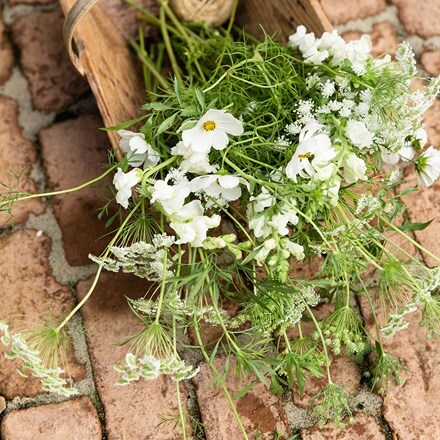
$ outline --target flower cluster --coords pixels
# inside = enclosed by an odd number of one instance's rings
[[[131,382],[136,381],[140,379],[151,380],[158,378],[161,374],[168,375],[175,381],[187,380],[192,378],[199,372],[199,368],[194,368],[188,365],[182,360],[174,356],[164,359],[159,359],[151,355],[145,355],[141,358],[137,358],[133,353],[126,353],[125,362],[123,365],[116,365],[115,369],[122,375],[116,385],[127,385]]]
[[[38,351],[29,347],[21,333],[10,334],[9,327],[6,323],[0,321],[0,330],[3,334],[0,338],[0,342],[8,349],[3,355],[8,359],[17,359],[21,361],[25,370],[27,370],[34,376],[40,379],[43,391],[51,392],[59,395],[63,397],[70,397],[77,394],[77,390],[73,387],[68,386],[67,380],[63,377],[66,373],[60,368],[47,368],[43,362]],[[22,370],[18,370],[21,375],[27,377],[26,373]]]

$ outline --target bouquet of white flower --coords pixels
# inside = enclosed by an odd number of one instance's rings
[[[331,378],[331,352],[337,355],[343,351],[360,361],[370,353],[370,385],[385,392],[391,378],[399,379],[400,362],[384,351],[382,340],[407,327],[405,315],[422,307],[422,323],[431,335],[437,332],[440,318],[440,270],[430,269],[395,243],[394,236],[401,236],[434,258],[440,260],[410,237],[409,232],[422,229],[428,224],[395,223],[406,210],[399,197],[418,188],[401,189],[401,165],[415,167],[421,185],[430,186],[440,175],[440,152],[433,147],[424,150],[428,138],[422,124],[423,115],[440,90],[439,78],[431,80],[423,90],[410,88],[417,73],[410,45],[402,43],[393,58],[389,54],[373,59],[369,36],[347,43],[334,31],[317,38],[301,25],[284,46],[267,36],[260,42],[232,26],[216,29],[180,23],[164,1],[159,20],[151,16],[151,21],[160,25],[164,41],[148,48],[133,43],[146,67],[144,73],[149,92],[145,116],[109,129],[118,130],[124,158],[118,162],[114,159],[103,176],[114,172],[115,199],[121,206],[121,224],[103,255],[90,257],[100,265],[94,283],[86,296],[63,322],[43,335],[58,350],[67,322],[89,298],[103,269],[130,273],[154,282],[156,287],[140,300],[129,300],[129,306],[144,326],[133,338],[124,363],[116,367],[121,374],[120,385],[165,374],[178,381],[192,378],[199,370],[184,361],[190,327],[194,338],[191,350],[200,350],[220,383],[223,375],[213,366],[213,355],[218,351],[235,358],[237,372],[256,375],[259,380],[270,383],[273,393],[295,385],[303,392],[307,373],[315,377],[327,376],[328,384],[317,397],[315,410],[321,420],[332,419],[338,423],[351,414],[350,397]],[[39,355],[19,337],[12,337],[4,324],[2,342],[10,347],[10,356],[23,358],[28,369],[42,371],[41,361],[28,362],[26,357]],[[376,334],[367,332],[354,300],[358,295],[364,297],[376,321]],[[201,322],[219,326],[222,335],[213,346],[204,346],[200,330]],[[320,271],[309,280],[296,277],[294,267],[312,259],[320,262]],[[73,392],[59,378],[45,374],[45,388],[66,394]],[[321,302],[334,303],[333,313],[318,320],[315,309]],[[33,196],[14,193],[4,194],[3,208],[16,201]],[[315,335],[302,335],[303,321],[313,321]],[[170,61],[173,76],[162,76],[164,59]],[[235,315],[227,312],[224,304],[235,303]],[[380,328],[377,312],[386,316],[386,325]],[[135,133],[126,129],[140,121],[143,125]],[[367,276],[375,268],[377,289]],[[247,434],[235,410],[244,438]]]

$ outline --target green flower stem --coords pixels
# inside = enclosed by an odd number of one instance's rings
[[[209,355],[206,351],[204,347],[203,341],[201,337],[200,332],[198,325],[197,319],[194,319],[194,329],[199,346],[206,361],[210,367],[221,387],[227,399],[229,404],[238,424],[241,431],[243,435],[243,440],[249,440],[248,436],[242,422],[232,398],[225,384],[223,379],[217,369],[214,365]]]
[[[372,313],[375,324],[378,341],[379,344],[382,351],[383,352],[384,352],[383,347],[382,338],[378,321],[377,317],[371,297],[367,288],[364,282],[361,277],[361,276],[357,275],[359,281],[369,304],[370,309]]]
[[[178,156],[173,156],[162,162],[158,164],[158,165],[147,171],[143,174],[141,183],[141,187],[143,192],[146,193],[147,187],[146,183],[147,179],[155,174],[155,173],[171,164],[175,161],[177,160]]]
[[[157,310],[155,320],[156,323],[159,323],[160,316],[163,299],[165,291],[167,276],[166,278],[167,270],[167,264],[168,252],[165,252],[163,266],[163,270],[161,286],[157,308]]]
[[[78,186],[72,188],[50,192],[33,194],[28,194],[24,196],[15,198],[13,201],[13,203],[31,199],[38,198],[49,197],[57,195],[61,195],[70,193],[78,191],[92,185],[97,182],[101,180],[113,171],[117,166],[116,164],[108,169],[101,175],[93,179]],[[11,199],[0,203],[0,209],[7,205],[11,203]]]
[[[138,57],[143,62],[144,67],[148,68],[148,72],[152,74],[164,89],[166,90],[170,88],[169,82],[165,80],[163,76],[156,67],[152,60],[148,57],[147,53],[141,48],[135,40],[128,40],[129,43],[137,53]]]
[[[171,63],[174,74],[178,82],[182,84],[182,78],[180,68],[177,62],[171,42],[166,24],[166,18],[165,13],[166,1],[162,1],[160,10],[159,14],[160,20],[160,27],[162,35],[163,40]]]
[[[56,329],[58,333],[69,321],[76,313],[87,301],[93,292],[96,286],[103,268],[105,259],[109,254],[111,248],[116,242],[119,237],[127,224],[136,211],[140,206],[143,200],[140,200],[129,213],[117,231],[115,235],[107,247],[103,255],[102,261],[100,263],[92,284],[87,293],[81,301],[77,305],[67,316],[63,321]]]
[[[399,234],[405,238],[424,253],[428,255],[434,259],[438,262],[440,262],[440,258],[435,255],[429,251],[407,234],[402,231],[397,227],[386,219],[379,215],[379,219],[384,222],[392,229]]]

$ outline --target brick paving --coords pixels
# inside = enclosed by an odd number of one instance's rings
[[[62,45],[62,18],[56,3],[50,0],[5,0],[0,15],[0,96],[0,125],[0,182],[8,178],[7,169],[17,171],[20,165],[31,163],[22,176],[22,187],[30,192],[63,188],[77,184],[100,173],[109,143],[99,128],[101,123],[86,83],[71,67]],[[176,415],[176,384],[163,378],[115,388],[116,374],[112,366],[123,359],[125,349],[114,345],[125,336],[136,331],[138,324],[127,307],[125,295],[135,297],[145,291],[146,286],[128,276],[105,274],[92,297],[72,325],[86,330],[71,332],[76,359],[70,359],[72,376],[82,396],[65,401],[42,392],[36,380],[17,376],[15,364],[0,357],[0,437],[5,440],[114,439],[178,439],[182,436],[161,420]],[[435,339],[427,340],[416,324],[414,315],[409,328],[388,343],[387,347],[410,368],[403,375],[406,381],[404,387],[392,386],[384,398],[365,389],[359,368],[348,358],[341,357],[333,365],[334,375],[351,386],[359,403],[354,423],[341,431],[332,425],[316,426],[306,411],[307,401],[294,390],[281,398],[269,395],[262,385],[257,385],[246,395],[235,402],[249,435],[267,439],[274,438],[275,431],[286,438],[293,433],[304,440],[392,440],[432,440],[440,438],[440,424],[437,417],[440,387],[437,371],[440,366],[440,343]],[[46,317],[48,312],[57,317],[70,310],[75,302],[83,297],[91,283],[88,251],[99,252],[107,242],[95,240],[105,234],[103,224],[95,218],[106,193],[102,187],[54,199],[50,203],[35,201],[20,205],[14,210],[14,224],[6,223],[6,216],[0,217],[0,297],[2,301],[0,317],[25,314],[33,321]],[[321,0],[325,11],[346,39],[357,38],[362,31],[371,34],[376,55],[391,50],[402,40],[407,39],[415,46],[422,70],[431,75],[440,74],[440,3],[436,0]],[[189,431],[200,421],[204,426],[203,438],[217,440],[242,438],[223,394],[213,386],[213,374],[200,359],[201,374],[180,386],[181,400],[193,418]],[[426,221],[436,216],[439,203],[439,184],[405,198],[412,221]],[[425,117],[429,140],[440,147],[440,100]],[[415,239],[439,254],[440,221],[434,221],[429,230],[415,233]],[[245,383],[229,375],[227,386],[233,396]],[[120,8],[114,0],[107,0],[114,14]],[[361,302],[361,308],[368,325],[371,318]],[[432,267],[436,262],[424,255],[424,262]],[[306,395],[311,396],[317,384],[313,382]],[[129,18],[120,25],[128,28]]]

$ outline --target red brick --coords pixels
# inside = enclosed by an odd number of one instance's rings
[[[427,339],[425,331],[418,326],[422,314],[418,311],[404,316],[409,323],[408,328],[399,332],[392,338],[383,339],[385,351],[397,357],[408,369],[401,371],[401,376],[405,381],[404,385],[398,385],[393,381],[387,393],[384,397],[384,417],[392,429],[396,439],[407,439],[428,440],[440,438],[440,422],[437,416],[438,410],[438,396],[440,392],[440,381],[438,377],[438,371],[440,367],[440,342],[438,338]],[[361,302],[363,314],[366,320],[367,329],[375,334],[373,318],[365,298],[361,296]],[[379,311],[376,305],[376,313]],[[381,325],[384,319],[380,319]]]
[[[381,440],[385,440],[385,436],[381,433],[380,428],[373,417],[368,416],[361,412],[356,414],[355,423],[346,426],[345,428],[341,429],[332,424],[328,424],[322,427],[318,426],[308,429],[301,430],[301,436],[302,440]]]
[[[74,187],[95,178],[105,171],[102,165],[108,162],[108,152],[109,144],[106,133],[98,129],[104,125],[99,117],[92,116],[81,116],[76,119],[67,120],[53,125],[39,133],[42,151],[43,161],[47,177],[47,183],[50,190],[59,190]],[[54,212],[62,231],[64,247],[67,261],[73,266],[89,264],[88,253],[98,255],[102,252],[109,240],[109,236],[103,237],[110,232],[105,226],[105,218],[101,222],[98,218],[98,209],[106,205],[106,197],[111,197],[111,193],[107,187],[111,180],[110,176],[104,181],[86,189],[66,195],[57,196],[53,198]]]
[[[73,307],[73,297],[68,287],[59,284],[53,277],[49,266],[48,259],[51,248],[51,241],[45,234],[38,236],[35,230],[19,230],[0,239],[0,293],[2,300],[0,320],[6,320],[9,324],[13,317],[12,329],[27,329],[41,325],[41,319],[48,318],[52,316],[58,319]],[[0,394],[9,399],[16,397],[31,397],[42,394],[40,380],[30,377],[26,379],[18,375],[15,369],[22,365],[17,361],[7,360],[0,355]],[[85,371],[83,367],[75,363],[71,355],[68,361],[70,373],[74,380],[84,379]],[[5,350],[0,346],[0,352]]]
[[[321,3],[324,11],[332,23],[332,24],[337,25],[344,23],[351,20],[361,19],[381,13],[386,10],[386,4],[385,0],[322,0]]]
[[[406,31],[410,34],[415,34],[423,38],[428,38],[433,36],[440,35],[440,3],[436,0],[426,0],[422,1],[418,0],[391,0],[397,6],[400,20],[401,20]]]
[[[5,28],[2,17],[2,12],[0,6],[0,85],[7,81],[11,75],[12,69],[14,62],[14,58],[12,48],[6,37],[5,32]]]
[[[440,100],[436,99],[433,104],[424,115],[424,124],[428,135],[429,143],[433,145],[437,148],[440,148]]]
[[[397,36],[396,31],[392,24],[389,22],[381,22],[373,25],[373,31],[369,34],[371,38],[373,47],[372,48],[372,55],[376,57],[382,55],[386,53],[395,51],[400,41]],[[358,39],[362,36],[361,32],[351,31],[353,32],[348,32],[343,35],[343,38],[347,41]]]
[[[21,17],[13,24],[12,28],[14,41],[19,46],[22,70],[28,81],[34,107],[38,110],[45,111],[59,111],[76,101],[88,88],[86,81],[78,74],[71,63],[64,46],[62,31],[64,16],[59,8],[49,12],[35,12]]]
[[[101,428],[97,412],[91,401],[88,397],[82,397],[77,399],[19,410],[12,411],[5,416],[2,422],[1,429],[1,435],[4,440],[76,440],[100,440],[102,436]]]
[[[5,185],[10,185],[13,190],[17,189],[17,181],[12,177],[10,173],[19,174],[21,166],[29,165],[22,174],[19,182],[19,186],[22,191],[28,193],[33,193],[37,192],[36,184],[30,177],[30,173],[32,168],[32,164],[36,159],[35,149],[32,143],[23,137],[17,119],[17,104],[14,100],[0,96],[0,183],[0,192],[5,193],[9,190]],[[41,200],[35,199],[16,203],[12,212],[13,217],[10,219],[7,212],[0,212],[0,228],[9,224],[8,219],[15,223],[21,223],[27,220],[30,213],[36,214],[40,214],[45,211],[45,206]]]
[[[440,206],[440,181],[438,181],[428,188],[424,188],[420,187],[417,191],[407,195],[402,198],[407,208],[410,220],[414,223],[423,222],[434,220],[427,228],[421,231],[415,231],[416,240],[429,251],[438,256],[440,255],[440,220],[438,217],[438,206]],[[408,186],[412,186],[417,184],[416,173],[413,168],[408,173],[406,177],[408,181]],[[428,255],[423,254],[424,260],[429,267],[438,266],[438,261]]]
[[[204,361],[200,367],[200,373],[193,379],[197,387],[198,401],[202,416],[207,440],[228,439],[236,439],[243,438],[239,427],[224,392],[215,386],[215,377],[210,367]],[[277,396],[271,396],[265,384],[257,383],[247,394],[234,401],[236,407],[249,438],[272,439],[275,429],[280,434],[287,435],[288,430],[286,418],[280,400]],[[233,373],[235,362],[231,359],[225,382],[228,390],[232,397],[256,378],[239,378]],[[213,364],[220,373],[225,363],[225,358],[217,357]]]
[[[425,70],[429,75],[436,76],[440,75],[440,50],[433,51],[427,51],[423,53],[420,60],[422,65]]]
[[[130,344],[120,347],[115,345],[127,337],[133,335],[142,328],[142,324],[129,309],[125,295],[138,298],[148,290],[148,282],[130,276],[104,272],[95,291],[82,310],[93,370],[97,389],[104,407],[108,433],[110,439],[139,439],[164,440],[181,439],[181,433],[173,430],[171,424],[160,424],[162,416],[174,416],[178,413],[176,391],[176,382],[162,376],[152,381],[140,381],[123,387],[114,385],[118,379],[118,374],[114,369],[114,365],[122,362],[126,352],[130,350]],[[77,283],[77,292],[79,299],[83,298],[91,284],[91,279]],[[182,385],[182,403],[186,402],[186,395]]]

